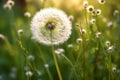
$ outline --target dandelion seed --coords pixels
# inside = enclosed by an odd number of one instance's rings
[[[113,22],[111,21],[107,23],[107,27],[110,28],[114,27],[113,26]]]
[[[93,12],[94,11],[94,7],[91,5],[90,4],[87,8],[87,12]]]
[[[27,71],[25,74],[26,76],[30,77],[34,74],[30,71]]]
[[[109,47],[111,43],[109,42],[111,41],[106,41],[106,46]]]
[[[44,65],[46,69],[47,68],[50,66],[47,64]]]
[[[68,44],[68,48],[72,48],[74,46],[72,44]]]
[[[26,12],[25,11],[24,16],[30,18],[31,16],[30,12]]]
[[[116,67],[113,67],[112,70],[114,72],[116,72]]]
[[[58,45],[64,43],[66,41],[67,41],[71,34],[71,29],[72,29],[70,20],[69,19],[66,14],[62,11],[57,9],[51,8],[46,8],[48,9],[44,9],[39,12],[34,16],[32,21],[31,23],[32,39],[33,39],[40,43],[47,45]]]
[[[96,38],[100,38],[100,37],[102,33],[101,32],[97,32],[96,34]]]
[[[96,19],[91,19],[90,22],[92,24],[94,24],[96,21]]]
[[[86,30],[84,29],[80,30],[80,31],[82,35],[86,34]]]
[[[83,41],[82,38],[78,38],[77,40],[76,38],[76,41],[78,44],[82,42]]]
[[[36,58],[32,55],[30,55],[26,58],[30,61],[34,61],[35,59]]]
[[[23,30],[21,28],[20,30],[19,28],[18,33],[19,36],[23,34]]]
[[[83,4],[84,8],[87,8],[88,5],[88,1],[84,1]]]
[[[113,13],[114,16],[118,16],[119,15],[119,11],[117,10],[116,9]]]
[[[59,55],[64,53],[64,49],[60,48],[59,48],[55,50],[55,53]]]
[[[101,4],[103,4],[107,1],[103,0],[98,0],[98,2]]]
[[[71,21],[75,20],[74,19],[74,18],[71,14],[69,17],[70,22]]]

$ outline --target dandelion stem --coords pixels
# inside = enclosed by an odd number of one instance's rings
[[[58,74],[59,80],[62,80],[62,76],[59,68],[59,65],[58,65],[56,56],[54,52],[54,46],[52,44],[52,53],[55,65],[56,69]]]

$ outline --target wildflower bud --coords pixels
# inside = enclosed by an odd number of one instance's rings
[[[21,29],[18,30],[18,35],[22,35],[23,34],[23,30]]]
[[[96,19],[91,19],[90,22],[92,24],[94,24],[96,21]]]
[[[114,27],[113,26],[113,22],[111,21],[107,23],[107,27],[110,28]]]
[[[80,31],[82,35],[86,34],[86,30],[84,29],[80,30]]]
[[[78,44],[82,42],[82,38],[78,38],[77,40],[76,38],[76,41]]]
[[[113,67],[112,70],[114,72],[116,72],[116,67]]]
[[[88,5],[88,1],[84,1],[83,4],[84,8],[87,8]]]
[[[118,16],[119,15],[119,11],[117,10],[116,9],[113,13],[114,16]]]
[[[93,12],[94,11],[94,7],[91,5],[90,4],[87,8],[88,13],[89,12]]]
[[[100,37],[102,33],[101,32],[97,32],[96,34],[96,38],[100,38]]]
[[[31,14],[29,12],[25,12],[24,15],[24,16],[29,18],[30,16],[31,18]]]
[[[44,65],[46,69],[47,68],[50,66],[47,64]]]
[[[71,14],[69,17],[70,22],[71,21],[75,20],[74,19],[74,18]]]
[[[106,45],[107,47],[110,46],[110,41],[106,41]]]
[[[27,71],[25,74],[26,76],[30,77],[34,74],[30,71]]]
[[[30,61],[34,61],[35,59],[36,58],[32,55],[30,55],[26,58]]]
[[[98,2],[101,4],[103,4],[107,1],[103,0],[98,0]]]
[[[74,45],[70,44],[69,43],[68,48],[72,48],[73,46]]]

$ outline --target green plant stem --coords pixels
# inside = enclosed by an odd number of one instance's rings
[[[111,75],[112,77],[111,72],[112,67],[111,62],[111,53],[109,53],[109,80],[111,80]]]
[[[54,61],[55,66],[56,68],[59,79],[60,80],[62,80],[62,77],[59,67],[56,56],[54,52],[54,46],[52,44],[52,53]]]

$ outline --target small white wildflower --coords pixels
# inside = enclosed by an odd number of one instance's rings
[[[102,33],[101,32],[97,32],[96,34],[96,38],[100,38],[100,37]]]
[[[82,38],[78,38],[77,40],[76,38],[76,41],[78,44],[82,42]]]
[[[113,26],[113,22],[111,21],[107,23],[107,27],[110,28],[114,27]]]
[[[106,41],[106,46],[109,47],[111,43],[109,42],[111,41]]]
[[[40,43],[47,45],[58,45],[63,43],[68,40],[71,34],[71,28],[72,30],[71,22],[67,16],[63,11],[57,9],[51,8],[46,8],[48,9],[44,9],[39,12],[37,12],[37,13],[33,18],[32,22],[31,23],[32,39],[33,39]]]
[[[28,60],[33,61],[35,60],[35,57],[33,55],[29,55],[27,58]]]
[[[84,8],[87,8],[88,5],[88,1],[84,1],[83,4]]]
[[[18,30],[18,35],[19,35],[23,34],[23,30],[21,29]]]
[[[116,9],[113,13],[114,16],[118,16],[119,15],[119,11],[117,10]]]
[[[91,19],[90,22],[92,24],[94,24],[96,21],[96,19]]]
[[[101,4],[103,4],[107,1],[105,0],[98,0],[98,2]]]
[[[91,5],[90,4],[87,8],[87,12],[93,12],[94,11],[94,7]]]
[[[74,46],[72,44],[68,44],[68,48],[72,48]]]
[[[55,53],[59,55],[63,53],[64,53],[64,49],[60,48],[59,48],[55,50]]]
[[[26,76],[30,77],[34,74],[30,71],[27,71],[25,74]]]
[[[80,30],[80,31],[82,35],[86,34],[86,30],[84,29]]]
[[[5,40],[7,38],[2,34],[0,34],[0,40]]]
[[[112,70],[114,72],[116,72],[116,67],[113,67]]]
[[[115,46],[111,45],[113,46],[109,46],[107,50],[108,52],[112,52],[114,50]]]
[[[74,16],[70,15],[69,18],[70,21],[73,21],[74,20]]]
[[[31,16],[30,12],[26,12],[25,11],[24,16],[30,18],[28,17],[32,17]]]
[[[47,68],[50,66],[47,64],[44,65],[46,69]]]

